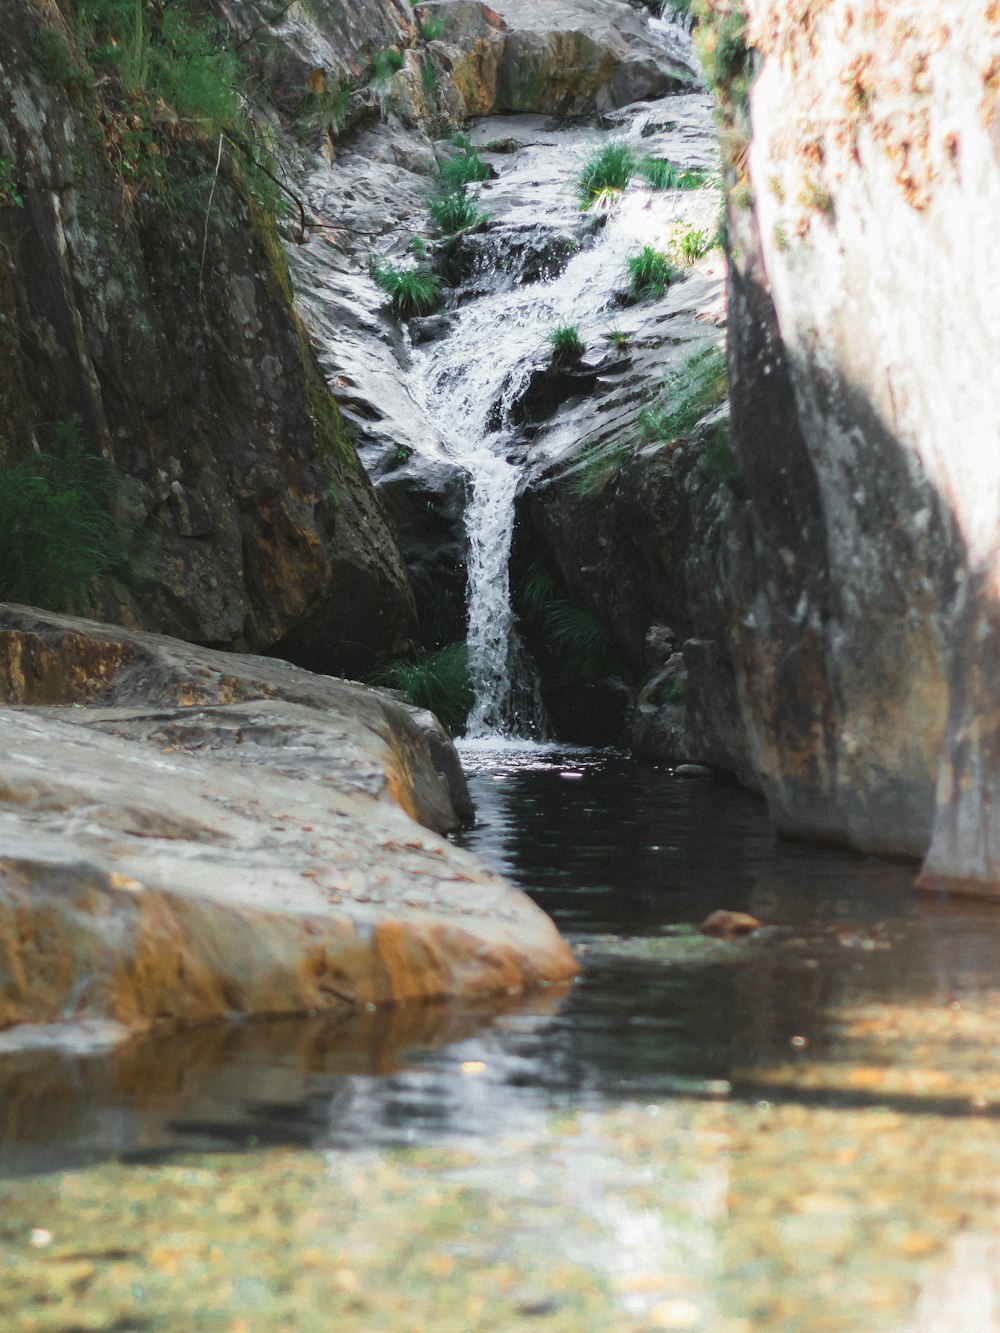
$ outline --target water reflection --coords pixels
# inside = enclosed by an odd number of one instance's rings
[[[465,755],[480,819],[463,841],[529,891],[552,913],[580,951],[585,970],[574,987],[492,1007],[416,1006],[343,1018],[223,1024],[139,1040],[89,1056],[49,1050],[0,1055],[0,1171],[14,1175],[110,1156],[146,1159],[182,1148],[290,1143],[348,1148],[498,1134],[536,1123],[549,1112],[676,1096],[989,1114],[1000,1104],[999,989],[992,989],[1000,932],[993,910],[915,895],[910,866],[775,840],[760,802],[738,789],[681,777],[612,753],[549,749],[522,743],[497,752],[471,746]],[[692,926],[717,907],[750,911],[767,925],[756,937],[733,946],[702,940]]]

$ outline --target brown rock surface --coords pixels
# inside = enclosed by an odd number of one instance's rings
[[[983,230],[1000,200],[996,99],[1000,38],[996,6],[918,3],[899,14],[873,0],[811,6],[807,23],[789,0],[750,0],[748,37],[757,50],[748,114],[739,88],[722,89],[731,181],[729,322],[732,422],[749,503],[724,553],[723,578],[733,660],[752,766],[779,828],[798,834],[845,841],[859,849],[927,857],[923,883],[1000,896],[1000,834],[992,794],[1000,769],[1000,720],[997,709],[1000,471],[994,360],[1000,267]]]
[[[497,875],[409,817],[446,829],[457,820],[424,731],[433,721],[379,693],[265,659],[246,659],[79,621],[5,607],[0,635],[0,827],[0,1027],[86,1015],[141,1029],[162,1018],[194,1022],[230,1013],[295,1013],[454,995],[479,996],[573,975],[575,962],[548,917]]]

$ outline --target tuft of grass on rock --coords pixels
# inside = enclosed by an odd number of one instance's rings
[[[702,188],[706,181],[706,173],[696,169],[681,168],[668,161],[647,156],[638,163],[638,171],[649,188],[655,190],[692,190]]]
[[[537,563],[530,569],[522,591],[521,604],[523,613],[540,634],[549,650],[576,675],[584,679],[593,678],[607,669],[611,655],[609,638],[606,630],[596,615],[563,596],[551,574]]]
[[[458,150],[439,164],[438,172],[442,190],[446,193],[452,193],[463,189],[467,184],[489,179],[491,172],[466,136],[457,134],[452,136],[451,143]]]
[[[50,445],[0,473],[0,600],[16,601],[60,611],[81,609],[95,580],[124,573],[126,565],[125,543],[110,510],[116,477],[112,463],[91,451],[83,437],[81,417],[75,415],[55,427]]]
[[[689,357],[682,368],[667,376],[658,400],[650,404],[640,413],[638,421],[641,438],[647,441],[657,440],[668,441],[687,436],[703,418],[723,402],[728,391],[728,377],[724,350],[715,344]]]
[[[626,444],[590,440],[584,443],[572,472],[566,483],[571,493],[584,499],[594,499],[601,495],[609,483],[617,477],[625,460],[632,454],[632,449]]]
[[[453,235],[486,221],[489,215],[477,207],[473,200],[460,191],[453,191],[431,201],[428,206],[430,215],[436,226],[447,235]]]
[[[629,278],[629,286],[633,295],[641,298],[660,297],[678,274],[678,270],[672,265],[667,254],[647,244],[639,254],[631,257],[626,261]]]
[[[557,366],[564,367],[572,364],[580,359],[586,351],[586,346],[582,339],[577,325],[561,325],[552,329],[547,336],[547,341],[552,349],[552,359]]]
[[[582,208],[607,202],[626,189],[637,168],[636,156],[631,146],[623,140],[612,140],[590,156],[578,178],[577,187]]]
[[[432,313],[442,304],[441,280],[424,263],[412,268],[402,269],[390,263],[372,265],[372,276],[381,289],[388,295],[395,311],[404,318]]]
[[[373,86],[379,88],[387,86],[395,75],[404,66],[404,58],[401,53],[391,48],[386,48],[373,52],[367,71],[369,83]]]
[[[717,245],[717,236],[710,233],[706,230],[687,226],[679,230],[675,236],[672,243],[673,247],[685,265],[693,265],[708,254]]]

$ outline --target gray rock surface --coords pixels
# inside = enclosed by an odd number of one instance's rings
[[[437,757],[424,734],[434,721],[375,691],[303,672],[284,663],[198,649],[166,639],[5,606],[0,626],[0,1027],[81,1017],[138,1029],[162,1020],[193,1022],[232,1013],[299,1013],[453,995],[479,996],[569,977],[576,966],[549,919],[509,884],[434,832],[457,823],[441,761],[447,740],[439,733]]]
[[[204,642],[254,651],[286,640],[285,651],[326,669],[363,670],[377,655],[402,649],[414,627],[414,604],[394,536],[362,470],[295,314],[279,238],[246,184],[237,156],[223,152],[213,174],[219,143],[193,134],[169,165],[170,188],[149,179],[154,149],[122,174],[122,150],[112,130],[100,133],[103,81],[68,88],[38,57],[40,34],[62,44],[70,61],[75,32],[41,7],[4,0],[0,80],[0,156],[14,163],[22,205],[0,203],[0,462],[16,463],[76,417],[83,446],[112,460],[125,480],[117,503],[133,544],[130,580],[102,586],[92,609],[111,619]],[[181,203],[207,180],[214,180],[209,213]]]

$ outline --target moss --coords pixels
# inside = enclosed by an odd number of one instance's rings
[[[326,384],[302,326],[298,325],[300,340],[300,350],[310,417],[312,425],[314,451],[323,473],[327,488],[327,495],[334,509],[339,508],[340,501],[337,489],[345,468],[354,473],[360,472],[361,466],[340,411]]]

